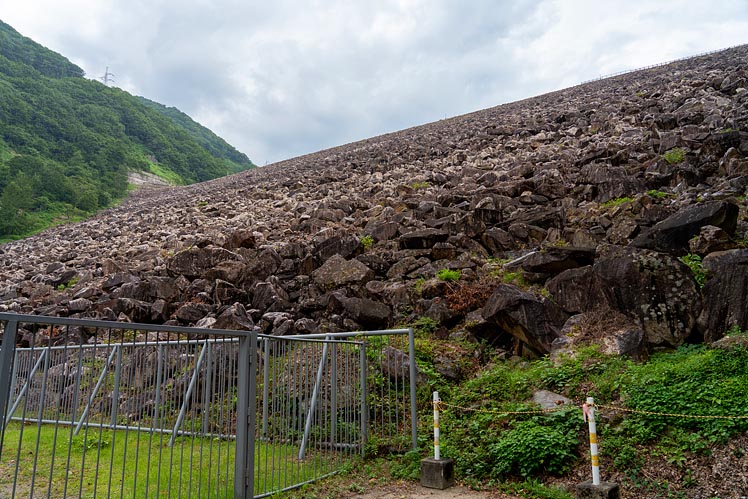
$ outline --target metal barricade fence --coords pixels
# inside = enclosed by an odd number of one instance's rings
[[[415,445],[415,370],[412,331],[406,330],[303,337],[272,337],[246,331],[226,331],[0,314],[0,416],[0,497],[264,497],[334,473],[363,451],[368,442],[406,450]]]

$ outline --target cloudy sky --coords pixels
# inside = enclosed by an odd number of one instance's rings
[[[748,0],[618,0],[215,0],[28,0],[3,2],[0,18],[28,37],[60,53],[83,68],[89,77],[103,76],[106,66],[114,75],[116,87],[183,110],[262,165],[317,150],[563,88],[599,76],[748,42]]]

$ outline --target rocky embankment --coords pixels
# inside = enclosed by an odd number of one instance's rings
[[[543,354],[582,341],[600,341],[609,351],[641,355],[650,347],[720,339],[730,327],[748,328],[748,264],[746,204],[748,178],[748,45],[644,71],[631,73],[312,154],[202,184],[139,192],[122,205],[81,223],[61,226],[27,239],[0,246],[0,311],[242,329],[256,327],[275,335],[391,327],[428,316],[440,326],[436,334],[473,336],[513,351]],[[678,259],[686,255],[703,257],[704,287],[689,268]]]

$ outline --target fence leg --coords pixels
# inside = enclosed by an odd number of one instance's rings
[[[183,402],[171,435],[169,442],[169,447],[173,446],[177,437],[180,428],[185,416],[189,404],[190,398],[198,377],[207,347],[207,342],[201,350],[197,361],[194,368],[194,371],[184,395]]]
[[[257,333],[253,332],[249,335],[240,337],[239,343],[237,397],[237,423],[234,480],[234,499],[248,499],[254,496],[254,487],[255,455],[254,448],[256,413],[256,365],[255,361],[257,350]]]
[[[417,435],[417,408],[416,379],[417,375],[415,355],[415,346],[414,329],[408,329],[409,353],[409,366],[410,388],[410,400],[411,422],[411,440],[412,450],[416,450],[418,446]]]
[[[73,432],[74,436],[78,434],[82,427],[88,415],[88,413],[106,377],[109,367],[113,360],[115,355],[118,351],[118,346],[115,346],[109,356],[105,365],[103,366],[101,375],[100,375],[94,388],[89,397],[88,403],[84,409],[78,422]],[[117,400],[113,400],[112,403],[117,404]]]
[[[0,385],[0,451],[2,448],[2,438],[6,426],[9,420],[9,416],[6,412],[8,406],[11,388],[10,383],[13,358],[16,346],[16,341],[18,326],[18,322],[14,320],[10,320],[5,323],[2,341],[0,345],[0,380],[4,380]]]
[[[7,413],[6,417],[6,421],[9,421],[26,392],[32,379],[48,352],[47,350],[43,350],[33,367],[28,374],[25,382]],[[12,390],[15,383],[11,383],[10,388],[12,394]],[[14,364],[14,372],[16,366]]]
[[[269,395],[270,373],[270,346],[268,338],[263,338],[263,395],[262,430],[261,437],[268,440],[269,407]]]
[[[362,437],[361,444],[361,454],[364,455],[366,446],[368,442],[368,385],[367,383],[368,373],[367,369],[368,365],[366,353],[366,342],[362,342],[359,349],[360,355],[360,363],[361,407],[361,433]]]
[[[305,452],[310,433],[317,402],[318,394],[321,387],[324,370],[327,360],[329,342],[326,340],[323,346],[322,357],[318,369],[310,403],[308,409],[303,436],[298,456],[298,461],[303,461],[305,457]]]
[[[115,346],[116,353],[115,372],[115,376],[113,388],[111,415],[111,427],[114,428],[117,424],[119,404],[122,358],[122,344]]]

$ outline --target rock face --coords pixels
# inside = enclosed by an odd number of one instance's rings
[[[748,331],[748,273],[748,250],[744,249],[712,253],[704,259],[704,266],[710,277],[704,287],[704,294],[705,298],[702,312],[699,318],[699,325],[706,341],[714,341],[721,338],[721,333],[735,327]]]
[[[500,347],[543,354],[590,338],[614,353],[638,355],[651,346],[676,346],[695,339],[718,340],[730,327],[746,328],[746,263],[748,172],[748,46],[628,74],[338,147],[197,185],[135,192],[125,203],[80,223],[58,226],[33,237],[0,246],[0,311],[236,329],[258,328],[269,334],[282,335],[393,327],[426,317],[437,322],[436,334],[474,336]],[[690,252],[702,256],[708,279],[701,289],[678,257]]]

